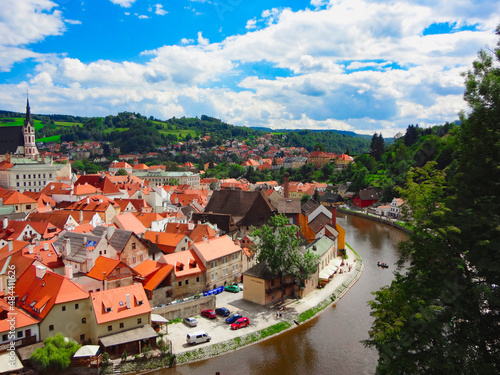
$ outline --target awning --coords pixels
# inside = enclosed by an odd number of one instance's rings
[[[342,261],[341,259],[337,258],[335,258],[335,260],[334,258],[330,264],[332,264],[338,267],[341,265]]]
[[[327,271],[324,270],[319,273],[319,279],[328,280],[330,275],[329,275]]]
[[[145,325],[145,326],[126,331],[100,338],[99,340],[104,347],[109,347],[127,343],[132,342],[149,339],[157,336],[156,331],[149,325]]]
[[[75,358],[80,357],[86,357],[95,356],[99,350],[100,346],[96,345],[86,345],[77,350],[73,357]]]
[[[0,373],[6,373],[23,369],[23,366],[21,362],[15,353],[16,352],[10,352],[9,351],[2,353],[0,356]]]
[[[151,314],[151,321],[155,323],[169,323],[168,319],[167,319],[162,316],[158,314]]]

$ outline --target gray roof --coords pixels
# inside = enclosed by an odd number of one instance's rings
[[[303,203],[301,207],[302,213],[303,215],[307,216],[320,206],[320,204],[314,200],[313,199],[309,199],[307,202]]]
[[[70,232],[66,231],[61,233],[58,239],[54,242],[53,246],[60,252],[64,254],[64,249],[63,244],[65,239],[69,239],[70,243],[71,251],[69,256],[66,256],[66,259],[80,263],[86,262],[87,252],[87,246],[92,246],[94,247],[100,242],[101,238],[100,236],[96,236],[88,233],[80,233]]]
[[[338,194],[336,194],[331,192],[327,192],[320,197],[320,202],[332,203],[343,202],[344,202],[344,199]]]
[[[143,325],[145,326],[114,334],[104,337],[100,337],[99,340],[104,347],[109,347],[126,343],[139,341],[140,340],[149,339],[153,337],[157,337],[156,331],[149,325]]]
[[[273,280],[277,277],[270,269],[266,261],[259,263],[247,270],[248,271],[243,272],[243,275],[254,277],[265,280]]]
[[[331,248],[334,246],[335,242],[330,238],[326,236],[324,236],[314,241],[306,246],[306,249],[311,251],[313,253],[321,257],[324,254]]]
[[[301,212],[301,204],[300,199],[297,198],[293,199],[288,198],[288,199],[285,198],[281,198],[272,203],[277,209],[279,214],[297,214]]]
[[[130,231],[122,229],[115,229],[112,236],[108,243],[116,250],[120,251],[123,250],[126,244],[134,233]],[[97,235],[104,235],[107,228],[102,226],[98,226],[91,232]]]

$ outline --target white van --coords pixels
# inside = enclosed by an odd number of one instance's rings
[[[188,333],[187,336],[187,343],[193,345],[200,343],[208,342],[212,339],[211,338],[206,332],[202,331],[197,332]]]

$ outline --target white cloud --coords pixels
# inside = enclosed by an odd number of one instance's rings
[[[156,11],[155,9],[155,14],[160,15],[162,16],[167,14],[169,12],[163,9],[163,5],[161,4],[157,4],[155,5]]]
[[[74,25],[78,25],[82,24],[82,22],[78,20],[64,19],[64,22],[67,23]]]
[[[140,19],[149,19],[150,17],[146,15],[141,15],[137,13],[134,13],[134,15],[138,17]]]
[[[197,34],[198,38],[197,39],[199,45],[203,46],[207,46],[209,45],[209,41],[208,39],[203,37],[201,32],[200,30]]]
[[[122,7],[127,8],[131,7],[132,4],[135,3],[136,0],[110,0],[113,4],[118,5]]]
[[[458,111],[466,107],[463,100],[463,79],[460,75],[474,59],[479,48],[497,43],[493,32],[500,12],[484,4],[487,14],[481,15],[469,0],[454,4],[440,0],[435,3],[431,1],[378,3],[364,0],[337,0],[329,2],[311,0],[313,6],[327,5],[325,9],[293,11],[289,9],[272,9],[261,12],[262,19],[247,20],[247,34],[230,36],[218,43],[212,43],[199,31],[195,39],[182,38],[178,46],[164,46],[142,53],[141,63],[100,60],[88,63],[69,57],[45,56],[20,48],[21,42],[11,45],[0,42],[0,70],[8,70],[17,61],[31,57],[39,62],[33,77],[18,85],[0,85],[0,101],[8,105],[18,101],[8,91],[29,89],[37,98],[37,111],[92,115],[105,115],[124,110],[144,110],[160,118],[208,114],[238,125],[254,125],[288,128],[344,129],[366,134],[381,130],[386,137],[406,128],[409,123],[432,124],[455,120]],[[48,7],[49,1],[36,0],[37,4],[46,4],[45,13],[53,21],[51,31],[43,29],[38,35],[22,34],[15,37],[32,43],[65,30],[61,14]],[[458,31],[452,34],[422,35],[429,24],[446,22],[461,24],[478,23],[478,31]],[[262,21],[268,26],[257,30],[253,27]],[[284,72],[273,77],[273,69]]]
[[[248,20],[246,25],[245,28],[249,30],[257,28],[256,27],[257,20],[255,18],[253,19]]]

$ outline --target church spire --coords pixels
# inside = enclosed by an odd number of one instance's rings
[[[26,112],[26,116],[24,125],[26,126],[30,124],[33,125],[33,122],[31,118],[28,93],[27,94],[27,99]]]

